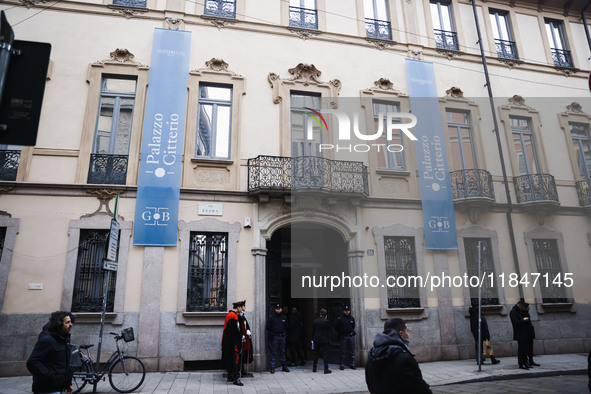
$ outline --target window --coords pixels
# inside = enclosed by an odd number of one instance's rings
[[[71,310],[73,312],[102,312],[102,301],[104,293],[104,287],[107,271],[103,270],[103,260],[105,257],[106,245],[109,235],[109,230],[104,230],[82,229],[80,233],[78,252],[78,258],[74,283],[74,287]],[[110,312],[114,310],[115,287],[117,272],[115,271],[111,273],[108,286],[106,310]]]
[[[489,238],[464,238],[464,245],[467,269],[467,273],[470,277],[475,276],[481,278],[484,274],[486,277],[490,274],[495,274],[491,241]],[[482,305],[499,305],[499,300],[497,290],[489,280],[485,280],[482,285],[481,289]],[[472,302],[478,299],[478,287],[470,286],[470,297]],[[480,265],[480,276],[479,273],[479,263]]]
[[[515,41],[513,39],[510,26],[508,11],[490,10],[490,14],[489,14],[494,36],[496,50],[499,57],[511,59],[518,59]]]
[[[215,17],[226,18],[231,19],[235,19],[236,15],[236,7],[235,0],[206,0],[205,3],[204,15]]]
[[[17,179],[17,175],[21,153],[21,147],[13,145],[0,145],[0,180],[5,181],[14,181]]]
[[[554,64],[555,65],[561,67],[573,67],[573,64],[571,54],[568,48],[562,22],[554,20],[545,20],[545,24],[547,36],[550,46],[551,54]]]
[[[437,48],[452,50],[458,50],[459,48],[457,34],[454,30],[454,27],[452,15],[451,4],[446,2],[438,1],[431,1],[430,6],[432,22],[434,30],[434,34]]]
[[[569,126],[574,150],[576,157],[576,162],[579,170],[579,174],[582,179],[591,180],[591,139],[589,129],[589,124],[569,122]]]
[[[415,241],[413,237],[401,237],[385,236],[384,241],[386,272],[387,277],[393,276],[397,277],[401,276],[406,278],[417,275]],[[389,286],[387,290],[388,308],[399,308],[420,307],[420,302],[418,288],[410,285],[405,287],[393,286]]]
[[[113,0],[113,5],[129,7],[138,7],[145,8],[147,4],[147,0]]]
[[[474,169],[478,168],[476,154],[474,147],[473,135],[471,122],[470,113],[466,111],[446,110],[446,114],[450,147],[450,152],[452,159],[452,165],[450,171],[455,171],[469,169]]]
[[[540,279],[543,284],[540,288],[541,290],[543,303],[567,303],[567,299],[564,286],[559,286],[555,278],[562,280],[563,276],[560,264],[559,253],[556,239],[533,239],[533,244],[534,254],[537,270],[540,275]]]
[[[385,40],[392,40],[391,27],[388,15],[389,14],[387,2],[386,0],[364,0],[364,5],[366,33],[368,38],[371,38]]]
[[[321,125],[315,119],[316,115],[311,110],[319,111],[321,107],[321,98],[319,94],[299,92],[292,92],[290,95],[290,110],[292,157],[305,156],[321,156],[319,150],[319,146],[322,142]],[[310,140],[310,131],[312,137]]]
[[[289,26],[314,30],[318,30],[318,24],[316,4],[316,0],[289,0]]]
[[[228,233],[200,233],[192,232],[190,236],[188,281],[186,310],[190,312],[201,311],[225,311],[227,307],[227,279],[228,257]]]
[[[137,82],[135,78],[130,78],[110,76],[104,76],[102,80],[99,107],[96,123],[95,132],[88,179],[88,183],[97,184],[126,184],[128,158],[132,127]]]
[[[512,137],[514,150],[518,164],[519,175],[526,175],[538,173],[540,168],[531,124],[531,119],[527,118],[510,117],[510,121],[512,133]]]
[[[404,171],[405,169],[404,151],[399,149],[403,147],[403,143],[401,130],[397,129],[392,131],[392,140],[386,140],[387,133],[384,131],[387,130],[387,113],[400,112],[400,105],[396,103],[381,102],[373,101],[373,110],[375,131],[379,129],[380,123],[383,131],[382,136],[375,142],[383,147],[379,151],[375,150],[378,157],[378,167],[382,169],[388,169]]]
[[[219,85],[199,84],[198,127],[196,145],[196,156],[202,158],[228,159],[230,156],[230,151],[232,107],[232,86]]]

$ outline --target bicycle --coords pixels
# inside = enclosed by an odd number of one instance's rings
[[[112,388],[118,392],[123,393],[130,393],[138,389],[144,381],[146,374],[144,364],[136,357],[124,355],[119,346],[119,341],[122,340],[129,342],[134,340],[133,328],[126,328],[119,334],[111,332],[115,339],[116,349],[105,364],[100,369],[97,365],[97,371],[94,370],[94,363],[91,357],[88,349],[94,346],[93,344],[83,345],[79,345],[72,353],[72,359],[80,362],[72,362],[74,371],[72,382],[73,393],[79,393],[88,383],[95,385],[102,380],[105,380],[104,376],[108,373],[109,381]],[[86,349],[86,355],[81,351]]]

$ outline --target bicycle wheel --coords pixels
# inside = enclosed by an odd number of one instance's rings
[[[111,366],[109,370],[109,382],[113,389],[121,393],[129,393],[134,391],[142,385],[146,374],[144,365],[138,358],[130,356],[125,356],[116,360]]]
[[[82,364],[77,367],[72,367],[73,374],[72,383],[73,393],[79,393],[86,386],[87,382],[88,374],[92,372],[92,368],[91,367],[86,360],[82,360]]]

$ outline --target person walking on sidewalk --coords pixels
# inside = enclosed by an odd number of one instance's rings
[[[290,372],[290,371],[286,364],[286,358],[285,353],[287,330],[288,329],[287,322],[287,317],[284,313],[280,304],[275,304],[274,309],[274,313],[267,319],[266,329],[268,333],[271,353],[270,362],[271,366],[270,371],[273,374],[277,365],[277,361],[281,362],[283,372]]]
[[[327,317],[327,310],[324,308],[320,308],[320,316],[313,320],[313,331],[312,335],[313,341],[312,345],[314,350],[313,372],[317,371],[318,358],[322,357],[324,364],[324,374],[329,374],[333,372],[328,367],[328,360],[327,358],[328,348],[330,341],[330,323]]]
[[[485,360],[485,355],[489,356],[493,365],[500,363],[500,360],[497,360],[494,355],[488,326],[485,316],[481,315],[480,327],[482,346],[479,357],[478,346],[478,303],[472,303],[472,305],[469,309],[470,319],[470,326],[475,342],[477,364],[482,365]],[[485,348],[485,345],[491,348]]]
[[[32,389],[33,393],[53,393],[72,392],[72,379],[73,373],[70,366],[70,351],[69,346],[70,332],[73,325],[70,312],[56,311],[51,314],[47,327],[47,331],[43,331],[39,336],[38,340],[32,352],[27,361],[26,366],[33,376],[33,382]]]
[[[415,394],[432,393],[427,383],[423,380],[421,371],[417,362],[408,347],[410,342],[409,338],[408,327],[404,319],[393,318],[384,323],[384,331],[376,335],[373,348],[369,351],[365,372],[366,382],[371,394],[402,394],[411,393]]]
[[[533,359],[533,340],[535,337],[535,331],[528,312],[529,304],[521,300],[519,300],[509,313],[513,329],[513,339],[517,341],[518,345],[518,364],[520,369],[527,370],[534,366],[540,366]]]
[[[227,372],[227,381],[232,382],[234,385],[241,386],[245,385],[240,380],[240,355],[242,350],[243,338],[240,326],[239,318],[239,314],[241,310],[241,302],[233,302],[233,310],[229,311],[225,320],[221,345],[222,347],[222,363]]]
[[[336,325],[336,329],[339,334],[341,348],[340,349],[340,369],[344,371],[346,363],[352,369],[356,369],[355,364],[355,320],[351,314],[350,306],[346,305],[343,310],[343,314],[337,319]]]

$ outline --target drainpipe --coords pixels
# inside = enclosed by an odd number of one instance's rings
[[[591,35],[590,35],[586,19],[585,14],[586,10],[591,4],[591,0],[588,0],[587,4],[584,7],[581,12],[581,18],[583,22],[584,28],[585,26],[585,31],[589,47],[591,51]]]
[[[475,0],[472,0],[473,11],[477,32],[479,45],[482,61],[491,110],[492,114],[494,129],[493,131],[496,135],[497,146],[500,158],[503,180],[505,188],[507,203],[507,208],[506,217],[509,233],[514,264],[515,272],[520,279],[521,277],[517,252],[511,213],[512,213],[513,207],[505,165],[500,136],[492,90],[488,70],[485,53],[484,52],[479,22],[476,7]],[[520,299],[524,301],[524,295],[521,283],[518,285]]]

